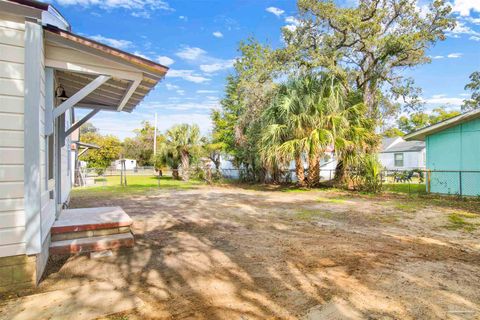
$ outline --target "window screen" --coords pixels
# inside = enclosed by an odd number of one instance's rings
[[[402,153],[395,153],[394,156],[395,167],[403,167],[404,165],[404,154]]]

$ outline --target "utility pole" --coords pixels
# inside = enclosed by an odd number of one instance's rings
[[[157,141],[157,113],[155,113],[154,131],[154,146],[153,146],[154,157],[156,154],[157,145],[156,147]]]

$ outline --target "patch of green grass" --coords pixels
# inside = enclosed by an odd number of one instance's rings
[[[170,177],[140,176],[127,176],[127,186],[121,186],[119,176],[107,176],[109,177],[95,179],[98,185],[91,186],[87,187],[75,188],[72,191],[72,196],[76,197],[107,196],[105,197],[111,196],[129,194],[141,194],[162,189],[192,189],[202,184],[200,181],[192,180],[186,182],[178,180],[175,180]]]
[[[319,202],[324,202],[338,204],[343,204],[347,201],[345,199],[339,198],[330,198],[320,197],[315,200]]]
[[[465,219],[473,219],[478,218],[478,215],[466,212],[453,212],[448,215],[448,218],[449,224],[446,228],[453,230],[457,230],[461,229],[466,231],[469,232],[476,230],[480,223],[476,223]]]
[[[409,201],[406,199],[402,201],[397,201],[393,202],[393,205],[395,208],[404,212],[411,213],[415,212],[424,208],[424,206],[416,201]]]
[[[383,184],[383,189],[388,192],[400,193],[413,194],[425,194],[426,192],[426,188],[425,184],[411,183],[410,184],[406,183],[394,183],[392,184]]]
[[[325,211],[321,211],[317,209],[302,209],[298,211],[295,214],[298,219],[305,220],[310,220],[316,217],[321,217],[329,219],[333,217],[333,213],[331,212]]]
[[[478,228],[479,224],[471,221],[465,220],[467,219],[471,219],[473,218],[469,215],[464,215],[463,213],[457,212],[453,212],[448,215],[448,220],[449,224],[446,229],[454,230],[458,230],[460,229],[468,232],[472,232]],[[475,218],[477,217],[475,214]]]

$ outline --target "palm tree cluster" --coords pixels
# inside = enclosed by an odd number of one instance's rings
[[[179,169],[181,169],[181,178],[185,181],[189,180],[190,172],[190,164],[200,152],[201,145],[200,144],[201,139],[200,130],[197,125],[181,124],[173,127],[166,131],[165,136],[165,141],[161,143],[157,157],[155,162],[157,167],[167,166],[171,168],[173,173],[172,172],[174,178],[179,178]]]
[[[323,73],[311,73],[291,78],[285,83],[279,85],[273,98],[261,115],[262,130],[259,142],[260,157],[265,166],[275,178],[276,173],[288,168],[291,161],[295,161],[295,168],[298,184],[302,186],[313,186],[318,185],[320,177],[320,160],[324,155],[327,149],[334,149],[339,166],[337,173],[337,180],[344,180],[347,168],[357,166],[361,163],[360,159],[374,143],[376,136],[372,131],[373,122],[364,116],[366,109],[360,98],[349,92],[348,88],[344,82],[334,76]],[[306,164],[309,170],[305,175]]]

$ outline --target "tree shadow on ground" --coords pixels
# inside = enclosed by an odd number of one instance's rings
[[[479,271],[480,253],[467,252],[437,242],[425,243],[406,241],[389,234],[357,232],[351,220],[352,230],[320,226],[310,221],[300,221],[286,211],[301,205],[314,205],[314,201],[309,202],[302,198],[283,199],[284,195],[255,194],[217,191],[211,192],[169,192],[126,199],[92,200],[94,206],[109,205],[113,202],[123,207],[134,219],[135,248],[117,251],[113,257],[97,260],[81,255],[69,259],[62,265],[49,264],[48,275],[38,291],[62,290],[74,286],[83,286],[93,283],[110,283],[126,297],[136,296],[145,302],[144,306],[121,314],[133,318],[263,319],[268,318],[292,319],[301,317],[313,308],[330,304],[340,298],[348,304],[348,309],[336,308],[337,315],[346,317],[353,312],[363,318],[421,318],[425,319],[446,318],[448,308],[478,312],[479,291],[475,292],[475,283],[480,283]],[[82,206],[88,206],[88,201],[82,201]],[[471,282],[465,283],[468,274]]]

